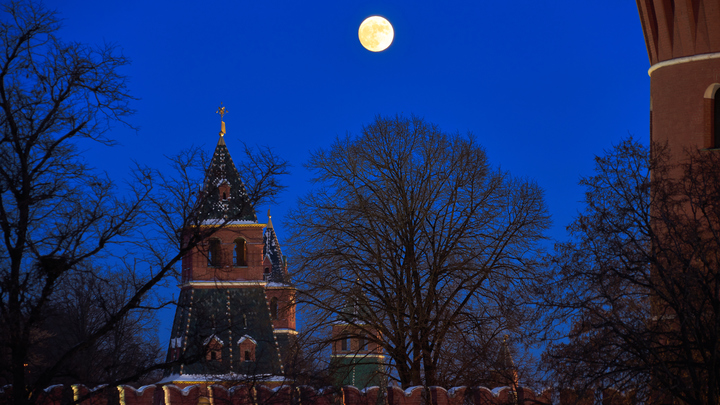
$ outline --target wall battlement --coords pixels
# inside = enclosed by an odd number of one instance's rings
[[[274,389],[258,385],[239,385],[228,388],[221,385],[200,386],[195,384],[182,389],[173,385],[149,385],[137,389],[127,386],[87,388],[83,385],[58,385],[47,388],[37,403],[39,405],[63,405],[79,399],[79,405],[380,405],[470,405],[551,404],[550,391],[539,395],[528,389],[520,387],[515,394],[509,386],[492,390],[482,387],[457,387],[449,390],[439,387],[413,387],[404,391],[397,387],[387,388],[387,394],[383,395],[377,386],[361,391],[354,387],[347,386],[340,389],[330,388],[319,390],[304,386],[296,387],[284,386]],[[11,405],[12,386],[6,386],[0,393],[0,405]]]

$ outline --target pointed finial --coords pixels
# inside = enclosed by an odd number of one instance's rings
[[[220,136],[223,137],[226,132],[225,129],[225,124],[223,119],[224,115],[228,112],[226,108],[222,105],[223,103],[221,102],[221,105],[215,113],[220,114],[221,118],[221,127]]]
[[[273,228],[273,227],[271,219],[271,213],[269,208],[267,213],[268,217],[268,228]]]

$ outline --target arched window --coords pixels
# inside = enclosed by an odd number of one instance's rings
[[[278,299],[275,297],[273,297],[270,302],[270,309],[271,319],[273,320],[277,320],[278,318]]]
[[[208,266],[216,267],[220,266],[221,262],[220,258],[221,254],[221,245],[220,240],[216,239],[212,239],[209,241],[208,258]]]
[[[705,107],[704,117],[705,125],[705,147],[711,149],[720,148],[720,83],[714,83],[707,88],[704,95]]]
[[[235,266],[247,266],[247,244],[244,238],[237,238],[234,243],[235,243],[233,254],[233,261]]]
[[[227,201],[230,189],[229,185],[225,182],[224,182],[218,187],[218,191],[222,201]]]

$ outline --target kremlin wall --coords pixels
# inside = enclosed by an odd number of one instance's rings
[[[470,388],[458,387],[448,390],[440,387],[431,387],[426,390],[421,387],[413,387],[404,391],[397,387],[388,387],[386,395],[382,395],[379,387],[371,387],[361,391],[354,387],[347,386],[340,389],[330,388],[319,390],[304,386],[298,387],[283,386],[273,389],[260,385],[240,385],[229,388],[219,385],[202,386],[194,385],[181,389],[174,385],[149,385],[136,389],[130,386],[100,387],[93,391],[82,385],[57,385],[48,388],[35,403],[39,405],[61,405],[77,401],[78,405],[335,405],[375,405],[379,404],[396,405],[470,405],[551,404],[552,400],[550,390],[539,395],[528,389],[521,388],[514,392],[509,386],[492,390],[482,387]],[[12,387],[7,385],[0,393],[0,405],[7,405],[12,403],[11,393]]]

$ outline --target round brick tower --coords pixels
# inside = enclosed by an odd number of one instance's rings
[[[680,158],[686,151],[694,148],[707,149],[720,149],[720,102],[715,103],[720,87],[720,0],[636,0],[639,12],[651,66],[649,72],[651,78],[650,123],[651,141],[662,144],[667,143],[673,156]]]

